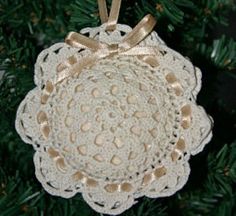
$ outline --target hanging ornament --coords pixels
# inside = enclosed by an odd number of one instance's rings
[[[196,98],[201,86],[201,71],[192,65],[190,61],[168,47],[164,43],[152,29],[157,21],[150,15],[145,16],[137,26],[132,29],[126,25],[117,24],[121,0],[112,1],[111,11],[108,18],[105,0],[98,0],[100,15],[103,24],[99,27],[82,29],[80,33],[70,32],[63,43],[58,43],[41,52],[35,66],[35,88],[29,92],[18,108],[16,122],[16,128],[22,139],[27,143],[32,144],[35,150],[34,160],[36,176],[46,191],[53,195],[69,198],[80,192],[84,199],[94,210],[99,212],[114,215],[121,213],[136,203],[136,199],[143,196],[153,198],[170,196],[183,187],[188,178],[190,170],[188,161],[191,155],[197,154],[211,138],[212,119],[205,113],[204,109],[196,104]],[[89,37],[83,35],[89,33]]]

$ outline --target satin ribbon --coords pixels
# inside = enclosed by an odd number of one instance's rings
[[[174,90],[176,95],[179,96],[183,93],[183,90],[181,85],[178,80],[174,74],[175,73],[170,73],[166,75],[166,79]]]
[[[181,124],[184,129],[188,129],[191,125],[192,110],[190,105],[186,105],[181,108],[182,120],[182,124]]]
[[[141,58],[145,59],[155,65],[157,63],[154,57],[158,51],[156,47],[152,47],[144,46],[146,47],[135,46],[139,43],[149,35],[156,23],[155,18],[149,14],[140,21],[132,31],[125,36],[121,43],[117,44],[111,44],[111,45],[97,41],[75,32],[70,32],[64,41],[72,47],[81,48],[86,48],[91,50],[92,54],[81,58],[77,60],[76,56],[71,56],[64,62],[58,65],[57,69],[58,75],[56,83],[60,82],[66,78],[76,73],[78,74],[85,68],[94,64],[98,60],[106,57],[110,57],[115,55],[130,56],[138,56]],[[151,56],[153,57],[146,58],[146,56]]]
[[[46,114],[44,111],[40,111],[37,116],[37,121],[40,126],[40,130],[44,138],[47,139],[49,135],[50,131],[50,129],[47,115]]]
[[[107,9],[106,0],[98,0],[99,13],[100,17],[102,23],[104,23],[108,21],[108,14]]]
[[[67,169],[66,171],[66,165],[63,157],[61,156],[60,156],[59,152],[54,149],[50,147],[47,152],[48,152],[48,153],[50,157],[51,158],[52,158],[56,165],[56,167],[58,170],[59,171],[63,173],[66,173]]]
[[[112,31],[115,30],[119,15],[120,8],[121,4],[121,0],[113,0],[112,3],[110,13],[108,18],[108,15],[106,1],[107,0],[98,0],[99,11],[101,22],[103,23],[107,22],[106,30],[108,31]]]
[[[41,98],[41,102],[42,104],[46,104],[47,101],[50,96],[50,95],[52,92],[54,87],[52,82],[48,81],[47,81],[42,91]]]

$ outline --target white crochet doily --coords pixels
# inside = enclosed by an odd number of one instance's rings
[[[182,56],[165,45],[156,32],[152,32],[139,46],[156,46],[159,51],[156,57],[159,65],[151,66],[135,56],[115,56],[99,60],[91,67],[83,70],[78,76],[74,75],[54,85],[57,75],[56,67],[70,56],[75,55],[79,59],[84,56],[89,55],[91,51],[72,47],[64,43],[58,43],[41,52],[35,66],[35,88],[29,92],[18,108],[16,122],[16,129],[25,142],[33,145],[36,151],[34,158],[36,176],[43,186],[50,194],[67,198],[71,197],[80,192],[88,204],[98,212],[109,214],[119,214],[136,203],[135,199],[142,196],[154,198],[172,195],[186,183],[190,170],[188,161],[190,156],[200,152],[211,137],[212,120],[205,112],[203,108],[196,104],[196,97],[201,87],[201,72]],[[110,44],[120,42],[126,33],[132,30],[129,26],[118,24],[116,30],[110,33],[105,31],[106,23],[99,27],[82,29],[81,33],[89,33],[89,37]]]

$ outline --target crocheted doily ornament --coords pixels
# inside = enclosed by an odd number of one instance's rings
[[[22,139],[27,143],[32,144],[35,150],[34,160],[36,176],[43,186],[50,194],[67,198],[71,197],[78,193],[82,193],[84,200],[94,209],[99,212],[113,215],[121,213],[136,203],[135,199],[142,196],[154,198],[172,195],[186,183],[190,170],[188,161],[190,156],[199,153],[211,138],[212,119],[205,113],[203,108],[196,104],[196,97],[201,87],[201,72],[185,58],[165,45],[165,44],[152,29],[155,24],[154,18],[149,14],[132,30],[129,26],[116,23],[121,2],[117,0],[112,3],[111,15],[107,17],[104,1],[99,1],[100,14],[104,23],[99,27],[82,29],[81,34],[89,34],[89,38],[78,33],[70,32],[66,39],[66,43],[58,43],[43,51],[39,54],[35,67],[35,88],[29,92],[18,108],[16,122],[16,128]]]

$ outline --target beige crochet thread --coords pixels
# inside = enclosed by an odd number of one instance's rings
[[[182,56],[165,45],[154,31],[137,46],[153,46],[159,50],[156,57],[158,64],[150,65],[137,56],[121,56],[117,55],[98,60],[90,68],[86,68],[78,75],[74,75],[55,85],[57,75],[57,66],[69,57],[76,54],[77,60],[91,53],[88,49],[73,48],[65,43],[58,43],[41,52],[35,66],[35,88],[29,92],[18,108],[16,122],[16,129],[25,142],[33,145],[36,152],[34,158],[36,176],[43,186],[50,194],[67,198],[71,197],[78,193],[82,193],[83,198],[93,209],[99,212],[114,215],[121,213],[136,203],[136,198],[143,196],[154,198],[170,196],[183,187],[188,178],[190,170],[188,161],[190,156],[199,153],[211,138],[212,119],[205,113],[204,109],[196,104],[196,98],[201,86],[201,72]],[[106,23],[99,27],[82,29],[81,34],[89,33],[89,37],[110,44],[119,43],[127,32],[132,30],[129,26],[117,24],[116,30],[109,32],[105,31]]]

